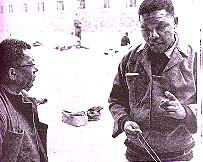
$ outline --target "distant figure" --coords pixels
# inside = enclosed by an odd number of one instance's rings
[[[80,38],[81,41],[81,22],[77,19],[74,20],[75,32],[75,37],[76,35],[79,39]]]
[[[128,32],[127,31],[123,37],[122,36],[121,42],[121,46],[125,46],[130,45],[130,40],[128,36]]]
[[[71,46],[73,46],[77,47],[79,45],[80,47],[80,39],[77,35],[76,37],[76,33],[75,35],[73,31],[71,34]]]

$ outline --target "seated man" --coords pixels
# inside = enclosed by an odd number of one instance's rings
[[[128,36],[128,32],[127,31],[123,37],[122,36],[121,42],[121,46],[125,46],[130,45],[130,40]]]

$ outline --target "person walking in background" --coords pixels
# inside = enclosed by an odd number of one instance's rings
[[[141,4],[138,11],[141,30],[145,43],[138,46],[124,57],[120,63],[118,68],[118,72],[114,80],[112,89],[109,98],[109,108],[114,120],[113,136],[114,138],[124,131],[127,137],[125,144],[127,148],[125,156],[129,162],[141,161],[190,161],[193,157],[192,148],[196,145],[192,136],[197,130],[197,126],[196,111],[197,107],[196,78],[196,54],[191,46],[183,43],[179,40],[178,35],[175,30],[178,23],[178,19],[175,15],[174,11],[174,7],[171,0],[144,0]]]
[[[127,31],[123,37],[122,36],[121,42],[121,46],[125,46],[130,45],[130,40],[128,36],[128,32]]]
[[[48,162],[47,151],[46,147],[47,131],[48,126],[45,124],[40,122],[38,116],[37,107],[37,103],[33,102],[23,91],[29,91],[32,86],[36,76],[36,73],[38,70],[35,65],[33,56],[32,55],[31,46],[24,41],[10,38],[3,40],[0,44],[0,162]]]
[[[76,48],[80,48],[81,46],[81,22],[78,17],[78,14],[74,14],[76,15],[76,18],[74,20],[75,34],[76,37],[79,38],[77,42],[76,43]]]
[[[74,22],[75,32],[75,36],[77,36],[81,41],[81,22],[77,19],[75,19]],[[77,14],[76,13],[76,15],[77,15]]]

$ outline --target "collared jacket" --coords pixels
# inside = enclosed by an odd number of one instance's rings
[[[38,116],[36,105],[32,103],[30,99],[26,97],[18,96],[16,99],[19,107],[15,107],[9,99],[8,94],[4,88],[0,85],[0,162],[20,162],[24,161],[29,162],[48,162],[46,147],[47,137],[47,130],[48,126],[45,124],[40,122]],[[30,141],[31,138],[35,140]],[[30,135],[29,131],[32,132]],[[38,149],[33,149],[36,148]]]
[[[119,65],[117,74],[115,77],[109,99],[109,109],[114,119],[113,137],[116,137],[123,132],[124,124],[126,120],[135,121],[141,129],[146,140],[149,144],[156,152],[161,153],[173,152],[191,148],[195,145],[195,144],[191,134],[196,133],[197,129],[196,108],[197,104],[196,97],[197,99],[196,90],[196,57],[191,46],[185,45],[178,43],[172,52],[171,57],[164,70],[161,76],[152,75],[151,70],[151,63],[149,59],[149,47],[146,45],[140,45],[135,49],[125,55]],[[185,109],[186,111],[186,117],[180,120],[170,117],[166,117],[164,114],[164,110],[159,107],[161,100],[165,99],[164,91],[168,91],[175,95]],[[133,145],[142,147],[140,141],[136,138],[132,139],[129,139]]]

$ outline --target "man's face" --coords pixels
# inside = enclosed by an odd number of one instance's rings
[[[174,38],[176,24],[175,23],[175,18],[169,14],[164,10],[159,10],[161,11],[156,11],[152,12],[149,14],[145,14],[140,16],[141,28],[142,34],[144,39],[149,46],[151,50],[155,52],[156,53],[163,53],[169,49],[173,44],[175,40],[175,36]]]
[[[32,86],[36,76],[36,72],[39,70],[35,67],[34,60],[31,54],[31,50],[29,49],[27,49],[23,51],[25,55],[23,60],[20,65],[17,65],[16,68],[17,72],[16,81],[17,86],[18,84],[19,89],[29,91]]]

